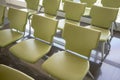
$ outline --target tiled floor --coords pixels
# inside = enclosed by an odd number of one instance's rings
[[[98,74],[98,78],[95,80],[120,80],[120,32],[116,32],[118,33],[115,33],[113,38],[111,42],[111,50],[109,54],[106,58],[101,67],[100,68],[100,72]],[[97,70],[92,70],[95,71]]]

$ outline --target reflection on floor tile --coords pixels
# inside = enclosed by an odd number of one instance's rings
[[[113,65],[114,66],[104,63],[103,64],[101,67],[98,79],[96,80],[119,80],[120,78],[119,73],[120,75],[120,68],[117,68]]]
[[[111,42],[111,49],[110,53],[106,59],[109,60],[110,60],[119,64],[120,64],[120,38],[114,37]]]

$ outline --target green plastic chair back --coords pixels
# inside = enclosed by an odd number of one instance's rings
[[[92,49],[96,48],[98,44],[100,35],[101,33],[98,31],[90,29],[75,25],[70,23],[66,23],[65,26],[63,34],[63,38],[64,38],[66,42],[65,46],[66,50],[70,50],[74,52],[76,52],[89,58],[90,57],[90,53]]]
[[[55,15],[56,17],[57,14],[58,8],[59,10],[60,0],[43,0],[43,4],[44,10],[45,13],[51,15]]]
[[[86,5],[87,4],[82,3],[78,3],[70,1],[65,1],[64,4],[64,9],[63,7],[65,14],[65,18],[67,19],[76,21],[80,21],[80,19],[84,12]]]
[[[24,11],[17,9],[9,8],[8,15],[8,19],[10,23],[10,27],[11,29],[15,29],[19,31],[24,32],[25,31],[25,27],[27,22],[28,13]]]
[[[65,1],[74,1],[72,0],[62,0],[63,4]]]
[[[108,7],[119,8],[120,6],[120,0],[101,0],[102,5],[106,7]]]
[[[18,70],[2,64],[0,64],[0,80],[35,80],[33,78],[29,76]]]
[[[108,29],[111,27],[112,21],[113,23],[116,19],[118,13],[118,9],[116,8],[100,7],[101,6],[92,6],[92,8],[90,14],[90,15],[92,19],[91,24],[95,26],[103,28]]]
[[[50,43],[52,43],[53,37],[55,35],[57,28],[58,21],[55,19],[50,18],[38,15],[34,15],[32,21],[32,27],[34,30],[34,36],[37,38],[39,38]]]
[[[6,7],[1,5],[0,6],[0,24],[1,26],[4,22],[4,18],[5,12]]]
[[[87,5],[87,7],[92,7],[92,5],[98,0],[80,0],[81,3],[86,3]]]
[[[37,12],[39,4],[39,0],[25,0],[27,5],[27,8],[32,10],[36,10]]]

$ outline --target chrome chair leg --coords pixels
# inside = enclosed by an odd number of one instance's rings
[[[101,62],[105,61],[104,60],[105,48],[105,42],[102,42],[101,48],[102,46],[101,50],[102,48],[101,53]]]
[[[106,41],[108,42],[104,42],[103,41],[102,46],[101,58],[101,62],[103,62],[109,53],[110,51],[111,45],[109,40]]]
[[[95,80],[95,78],[94,77],[90,71],[88,71],[88,73],[93,80]]]
[[[31,22],[30,17],[32,16],[29,16],[29,31],[28,38],[31,34]]]
[[[116,22],[114,20],[115,29],[116,31],[118,27]]]

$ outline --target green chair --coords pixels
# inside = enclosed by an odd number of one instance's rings
[[[100,32],[95,30],[89,29],[79,26],[69,23],[66,23],[65,26],[63,34],[63,37],[66,43],[65,44],[65,51],[60,51],[54,54],[50,57],[44,62],[43,62],[42,66],[43,70],[44,70],[49,74],[54,77],[60,80],[83,80],[83,79],[87,73],[88,71],[89,73],[89,68],[90,66],[89,61],[91,50],[92,50],[97,47],[99,41],[100,33]],[[85,57],[82,57],[83,55]],[[81,54],[82,56],[80,56]]]
[[[105,7],[106,7],[119,8],[120,6],[120,1],[118,0],[101,0],[102,5]]]
[[[2,5],[0,5],[0,28],[2,28],[4,23],[5,11],[6,7]]]
[[[74,1],[72,0],[62,0],[62,4],[63,3],[66,1]]]
[[[36,14],[36,15],[34,14],[33,16],[31,25],[34,30],[33,36],[34,35],[33,39],[28,39],[21,42],[17,44],[10,48],[10,52],[17,57],[28,62],[33,63],[37,62],[38,60],[44,56],[50,51],[52,42],[53,40],[53,38],[56,32],[57,26],[58,21],[55,19],[50,18],[42,16]]]
[[[59,11],[60,0],[43,0],[43,3],[44,13],[40,13],[40,15],[45,16],[52,18],[56,18],[57,14],[58,9]]]
[[[25,0],[26,4],[27,10],[30,14],[33,14],[38,13],[39,7],[39,0]]]
[[[29,32],[28,37],[30,37],[31,31],[31,26],[30,28],[31,24],[30,26],[32,15],[35,14],[39,13],[39,11],[42,7],[41,8],[39,4],[40,0],[25,0],[26,4],[26,9],[21,9],[27,11],[29,14],[28,18],[29,20],[29,28],[28,26]]]
[[[66,1],[77,2],[79,3],[79,1],[73,0],[61,0],[60,7],[59,6],[59,11],[64,12],[63,8],[64,6],[64,2]]]
[[[87,5],[85,9],[85,11],[83,15],[84,16],[90,16],[90,12],[91,8],[97,0],[80,0],[81,3],[86,3]]]
[[[87,26],[89,28],[95,29],[101,31],[100,42],[102,42],[102,46],[101,44],[102,48],[102,55],[101,59],[102,57],[101,61],[103,61],[109,52],[111,45],[110,44],[110,40],[112,35],[112,31],[111,33],[110,29],[112,25],[112,22],[115,21],[116,17],[117,17],[118,9],[105,7],[96,6],[92,6],[90,14],[91,18],[91,25]],[[107,49],[107,51],[104,50]]]
[[[102,5],[105,7],[118,8],[120,8],[120,0],[101,0]],[[118,26],[117,25],[116,21],[114,21],[115,28],[117,29]]]
[[[3,64],[0,64],[0,80],[36,80],[26,74],[16,69],[10,67]]]
[[[78,3],[70,1],[66,1],[65,0],[64,5],[65,19],[60,19],[58,25],[58,29],[63,30],[64,28],[64,26],[65,22],[69,22],[77,25],[80,25],[80,20],[84,12],[86,5],[87,4],[82,3]]]
[[[14,42],[15,42],[20,39],[24,37],[25,32],[25,28],[27,20],[28,14],[27,12],[12,8],[9,8],[8,15],[9,25],[10,29],[8,29],[0,30],[0,49],[3,48],[7,47],[9,45]]]

